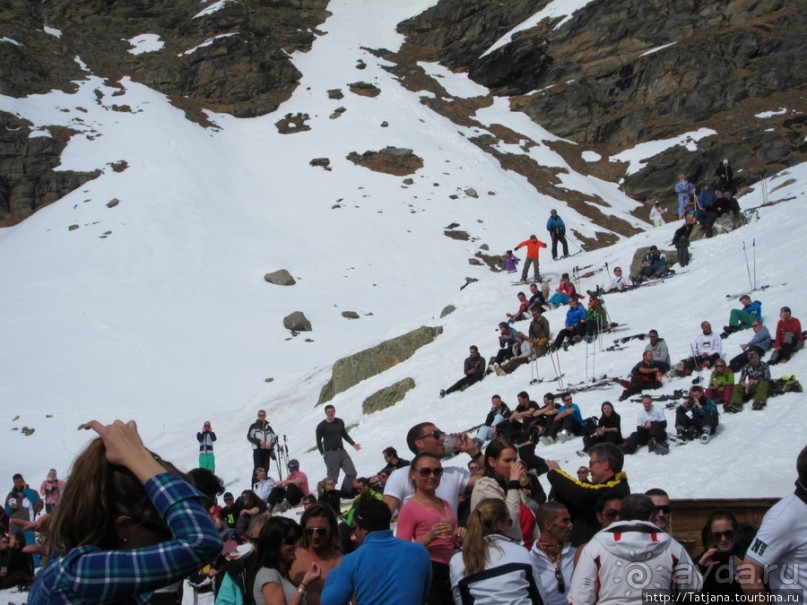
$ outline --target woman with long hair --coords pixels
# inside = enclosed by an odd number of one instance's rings
[[[506,602],[510,605],[533,605],[542,603],[533,574],[528,551],[506,535],[512,524],[508,509],[500,498],[483,499],[470,515],[463,541],[462,552],[454,555],[450,562],[450,578],[455,604],[496,605]],[[488,572],[506,566],[508,570],[497,573]]]
[[[342,558],[337,517],[328,505],[321,503],[314,503],[303,512],[300,522],[303,533],[301,545],[297,547],[296,556],[289,573],[292,582],[299,585],[311,564],[315,563],[320,567],[321,576],[308,584],[307,605],[319,605],[323,587],[329,573],[338,566]]]
[[[590,448],[599,443],[607,442],[617,445],[621,444],[623,440],[621,429],[621,417],[615,410],[613,404],[608,401],[604,401],[601,406],[601,415],[599,419],[597,429],[590,435],[584,436],[583,440],[584,446],[583,452],[588,452]]]
[[[270,518],[262,528],[256,546],[256,562],[257,570],[253,584],[253,597],[255,605],[299,605],[305,602],[308,584],[319,578],[322,571],[316,563],[312,563],[297,587],[290,580],[289,573],[296,556],[296,549],[302,538],[302,528],[292,519],[281,517]]]
[[[405,540],[415,541],[423,545],[428,549],[432,563],[432,585],[427,600],[428,605],[451,605],[452,601],[448,564],[454,552],[454,538],[456,530],[456,519],[448,503],[435,495],[443,473],[440,460],[434,454],[420,453],[414,457],[410,466],[409,477],[415,488],[415,495],[403,505],[400,511],[397,524],[397,536]]]
[[[134,599],[176,582],[214,560],[221,553],[222,543],[214,525],[201,502],[202,495],[169,463],[164,461],[144,447],[134,420],[127,423],[117,420],[109,426],[94,420],[85,425],[99,434],[76,459],[50,523],[49,536],[50,561],[37,576],[28,599],[29,603],[108,603]]]
[[[724,595],[741,597],[743,591],[737,579],[737,568],[743,560],[737,556],[735,541],[737,528],[737,519],[729,510],[718,509],[712,512],[702,530],[702,540],[705,551],[696,559],[703,578],[703,593]]]
[[[471,497],[471,512],[483,499],[494,498],[502,500],[506,505],[513,523],[506,532],[508,536],[515,540],[519,541],[523,538],[520,523],[521,493],[521,483],[522,477],[526,478],[526,470],[524,466],[518,459],[516,447],[508,439],[498,438],[491,441],[486,448],[484,458],[484,476],[477,480],[474,486]]]

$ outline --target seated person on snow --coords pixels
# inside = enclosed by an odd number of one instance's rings
[[[786,306],[781,308],[780,313],[780,318],[777,324],[775,340],[773,346],[774,351],[771,356],[769,363],[773,365],[788,361],[793,354],[804,347],[804,336],[799,319],[792,317],[790,308]]]
[[[485,442],[493,439],[496,435],[496,427],[509,418],[511,411],[508,405],[503,402],[500,395],[496,394],[491,397],[491,407],[482,426],[477,430],[477,438]]]
[[[442,398],[446,395],[459,390],[463,391],[467,388],[485,377],[485,363],[484,359],[480,354],[477,346],[473,345],[470,348],[470,356],[464,360],[464,376],[459,380],[447,389],[441,389],[440,396]]]
[[[528,310],[531,310],[536,307],[542,307],[546,302],[544,294],[542,290],[537,283],[531,283],[529,287],[530,289],[531,295],[528,301]],[[548,294],[548,288],[547,291]]]
[[[577,295],[573,295],[569,301],[569,308],[566,314],[565,327],[559,331],[553,344],[553,348],[557,349],[562,345],[566,348],[573,345],[581,340],[586,330],[586,322],[587,312],[585,308],[579,304]],[[565,342],[568,338],[568,344]]]
[[[715,402],[705,396],[703,389],[699,386],[692,386],[689,394],[676,410],[675,426],[678,438],[682,440],[693,440],[699,438],[703,444],[707,444],[717,428],[719,414]]]
[[[719,335],[713,333],[710,323],[704,320],[701,324],[702,332],[690,346],[692,354],[676,366],[676,375],[681,376],[685,375],[690,376],[696,367],[703,368],[711,368],[717,359],[721,357],[722,353],[722,341]]]
[[[739,204],[730,191],[723,191],[721,196],[720,192],[716,192],[716,198],[712,206],[712,210],[719,217],[724,215],[730,212],[735,214],[739,214],[740,210]]]
[[[761,303],[758,301],[753,301],[749,295],[744,294],[740,296],[739,300],[743,307],[742,309],[733,309],[730,314],[729,324],[723,328],[723,332],[720,338],[724,338],[733,333],[751,328],[755,319],[762,321],[761,310]]]
[[[668,268],[666,256],[658,250],[657,246],[653,245],[643,259],[639,274],[633,281],[640,282],[646,279],[659,277],[668,272]]]
[[[499,345],[500,349],[495,357],[490,359],[488,371],[492,371],[492,367],[494,363],[501,363],[506,359],[510,357],[512,351],[512,347],[516,339],[517,330],[506,322],[501,322],[498,324],[499,330]]]
[[[497,436],[504,437],[515,443],[521,443],[529,438],[529,433],[533,420],[532,416],[533,412],[539,408],[536,402],[529,399],[529,395],[525,390],[517,394],[518,404],[508,417],[507,422],[499,424],[496,430]]]
[[[601,297],[596,295],[590,291],[589,305],[587,310],[585,338],[588,343],[593,342],[596,338],[598,333],[609,329],[607,313]]]
[[[651,351],[653,354],[653,360],[658,366],[663,375],[669,371],[671,367],[671,362],[667,345],[664,339],[659,337],[657,330],[651,329],[648,333],[649,343],[645,346],[645,351]]]
[[[505,315],[509,318],[507,322],[508,324],[512,324],[513,322],[522,320],[527,319],[527,309],[529,305],[529,302],[526,296],[523,292],[519,292],[517,296],[519,303],[519,307],[517,311],[512,314],[509,313]]]
[[[614,275],[609,285],[608,292],[621,291],[634,287],[631,278],[627,274],[623,274],[621,267],[614,267]]]
[[[728,411],[728,407],[731,402],[734,386],[734,373],[728,366],[724,359],[720,358],[715,361],[714,368],[708,382],[708,386],[705,392],[706,397],[716,402],[722,402],[724,411]]]
[[[734,388],[731,403],[726,411],[733,413],[741,411],[744,401],[753,400],[752,410],[761,410],[766,406],[770,385],[770,369],[768,364],[762,361],[756,351],[750,351],[748,355],[749,363],[742,368],[738,385]]]
[[[559,284],[555,293],[547,302],[547,306],[552,309],[553,309],[568,303],[571,298],[576,295],[576,290],[567,273],[563,273]]]
[[[572,393],[562,393],[561,398],[563,403],[562,407],[558,409],[551,423],[547,426],[546,435],[540,438],[540,442],[546,445],[554,444],[556,440],[562,443],[577,436],[582,435],[585,425],[579,406],[573,402]]]
[[[532,345],[532,355],[536,358],[545,355],[548,349],[550,334],[550,326],[548,321],[543,315],[541,307],[534,307],[530,310],[533,318],[528,329],[528,335]]]
[[[660,455],[665,455],[670,452],[667,442],[667,424],[663,406],[654,404],[651,395],[642,395],[642,409],[637,413],[636,429],[626,440],[621,447],[624,453],[634,454],[640,446],[647,445],[650,452],[655,452]]]
[[[748,362],[748,353],[753,350],[757,352],[760,358],[764,357],[765,353],[771,348],[772,344],[771,336],[767,328],[763,325],[761,320],[755,319],[751,325],[754,335],[748,343],[739,344],[743,352],[731,359],[729,366],[732,371],[736,372],[742,369]]]
[[[634,394],[638,394],[647,389],[657,389],[661,387],[662,383],[662,372],[659,365],[654,361],[652,351],[644,350],[642,360],[631,371],[631,378],[625,389],[619,398],[619,401],[624,401]]]
[[[510,357],[502,364],[496,363],[492,364],[497,375],[502,376],[511,373],[521,365],[529,363],[532,355],[532,344],[527,335],[522,332],[518,332],[516,338],[516,342],[513,344]]]

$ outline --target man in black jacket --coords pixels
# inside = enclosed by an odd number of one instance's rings
[[[350,497],[353,492],[353,481],[357,476],[357,472],[351,458],[344,448],[343,440],[348,442],[357,451],[361,450],[361,445],[354,442],[347,432],[343,421],[335,416],[335,407],[329,403],[324,409],[326,417],[316,428],[316,445],[325,462],[327,476],[337,482],[341,469],[345,474],[340,490],[344,497]]]
[[[545,462],[549,470],[546,476],[554,490],[558,502],[565,505],[571,514],[573,522],[571,545],[576,547],[590,540],[599,529],[595,511],[597,499],[604,494],[624,497],[630,494],[627,475],[622,471],[624,456],[618,447],[610,443],[600,443],[591,448],[589,465],[590,483],[584,483],[561,470],[557,461],[549,460]]]
[[[253,450],[253,463],[252,484],[256,479],[255,469],[259,468],[270,469],[272,460],[276,458],[274,448],[277,441],[277,437],[270,424],[266,419],[266,410],[260,409],[256,421],[250,425],[247,435],[247,440],[251,443]]]
[[[440,398],[457,390],[464,390],[468,387],[484,378],[485,374],[485,361],[478,351],[478,347],[473,344],[470,348],[470,356],[464,360],[464,376],[449,388],[440,391]]]

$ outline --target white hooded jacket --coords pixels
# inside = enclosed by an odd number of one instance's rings
[[[642,603],[642,591],[651,589],[675,592],[688,589],[699,590],[702,585],[702,578],[697,568],[682,545],[649,521],[619,521],[598,532],[584,548],[573,576],[569,598],[570,605],[625,605]]]

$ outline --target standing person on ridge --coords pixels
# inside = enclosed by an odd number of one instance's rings
[[[343,444],[343,440],[348,442],[357,452],[361,449],[361,445],[354,442],[347,432],[343,420],[335,417],[335,407],[329,403],[324,409],[326,417],[316,428],[316,445],[325,462],[327,476],[333,479],[335,483],[338,481],[340,470],[344,470],[345,474],[340,490],[343,496],[350,496],[353,492],[353,483],[357,476],[357,472],[353,463]]]
[[[527,255],[522,272],[522,281],[527,283],[528,279],[529,268],[531,264],[533,265],[534,277],[535,282],[541,282],[539,267],[539,254],[540,248],[547,248],[546,244],[537,239],[537,235],[531,234],[529,239],[522,242],[515,246],[515,251],[522,247],[527,247]]]
[[[259,468],[270,469],[272,460],[276,458],[274,448],[277,441],[277,437],[270,424],[266,419],[266,411],[262,409],[258,411],[256,421],[251,424],[248,430],[247,436],[247,440],[251,443],[253,451],[253,467],[252,482],[256,481],[256,474],[255,469]]]
[[[213,448],[213,443],[217,439],[216,434],[212,430],[210,421],[205,421],[203,425],[202,431],[197,433],[197,440],[199,443],[199,467],[215,473],[215,462]]]
[[[565,235],[566,229],[563,220],[558,215],[556,210],[552,209],[546,226],[547,230],[550,234],[552,242],[552,254],[553,260],[557,260],[558,256],[557,251],[558,243],[561,243],[563,248],[563,257],[569,257],[567,241]]]

